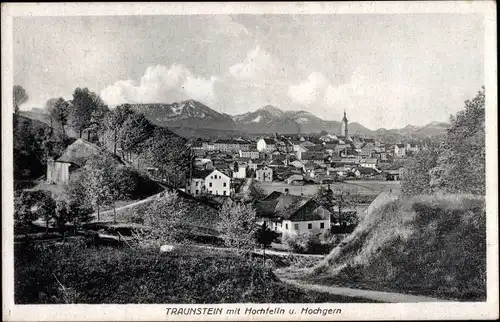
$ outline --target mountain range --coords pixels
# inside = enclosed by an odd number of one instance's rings
[[[189,129],[189,133],[217,131],[223,131],[254,134],[264,134],[277,133],[286,134],[309,133],[319,133],[323,131],[335,134],[340,132],[341,122],[324,120],[306,111],[285,111],[270,105],[265,106],[255,111],[232,116],[224,113],[220,113],[195,100],[188,100],[169,104],[160,103],[154,104],[133,104],[132,107],[137,111],[142,113],[155,124],[184,130]],[[409,125],[401,129],[380,129],[373,131],[356,122],[348,123],[349,133],[381,138],[387,141],[398,141],[405,138],[424,138],[442,135],[450,125],[448,123],[434,122],[424,126],[415,126]]]

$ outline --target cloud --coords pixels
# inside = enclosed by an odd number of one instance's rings
[[[391,128],[399,126],[399,124],[414,124],[415,120],[421,119],[421,114],[430,112],[421,108],[423,101],[429,95],[420,88],[412,84],[388,82],[371,77],[366,73],[357,68],[352,75],[349,82],[335,86],[331,84],[326,87],[324,98],[324,105],[331,112],[330,116],[334,116],[335,119],[340,118],[342,110],[346,110],[350,121],[357,122],[373,129],[381,127]]]
[[[223,15],[215,15],[212,20],[216,23],[212,27],[216,34],[225,34],[238,37],[236,36],[245,35],[247,36],[251,34],[246,27],[242,24],[234,21],[231,16]]]
[[[318,72],[311,72],[306,81],[296,85],[290,85],[288,88],[288,96],[295,102],[304,105],[308,105],[314,103],[318,98],[324,90],[329,83],[325,76]]]
[[[190,99],[194,99],[199,100],[207,104],[213,104],[216,100],[214,85],[218,79],[214,76],[209,79],[192,74],[184,65],[174,64],[168,68],[162,65],[151,66],[147,68],[144,74],[140,79],[138,83],[132,80],[120,80],[102,90],[100,94],[103,100],[109,105],[114,106],[125,103],[162,103]]]
[[[271,55],[265,51],[261,49],[260,45],[257,44],[255,48],[249,51],[245,59],[242,63],[238,63],[229,67],[229,73],[235,78],[239,80],[252,79],[256,79],[266,74],[271,73],[274,68],[273,65]]]

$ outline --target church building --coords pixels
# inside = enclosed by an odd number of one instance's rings
[[[341,131],[340,136],[347,138],[348,136],[348,121],[346,116],[346,112],[344,110],[344,116],[341,122]]]

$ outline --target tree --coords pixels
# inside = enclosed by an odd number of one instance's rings
[[[134,188],[135,183],[132,176],[130,170],[123,166],[119,166],[111,170],[113,171],[111,180],[110,185],[110,202],[112,203],[114,215],[114,222],[117,222],[116,202],[127,196]]]
[[[106,116],[109,112],[109,108],[105,105],[99,97],[95,98],[96,102],[96,108],[92,111],[90,120],[90,124],[87,129],[88,133],[88,140],[90,141],[92,137],[97,136],[97,141],[99,135],[102,131],[104,127],[104,121]]]
[[[29,228],[33,221],[37,219],[37,215],[32,209],[34,205],[35,200],[31,191],[24,191],[14,197],[14,216],[16,224],[23,228],[25,234],[27,240],[28,236]]]
[[[67,124],[70,111],[70,104],[61,97],[60,96],[53,104],[53,106],[50,110],[49,114],[51,118],[52,123],[52,119],[56,121],[61,125],[62,131],[64,134],[65,132],[65,125]],[[46,103],[49,104],[50,100]]]
[[[329,184],[325,189],[322,185],[313,198],[327,209],[333,214],[334,214],[339,223],[344,227],[350,224],[354,224],[357,222],[357,218],[354,217],[350,214],[345,211],[347,208],[351,207],[353,203],[351,198],[351,194],[349,190],[343,187],[339,188],[334,191],[330,188]]]
[[[112,177],[114,160],[105,155],[96,155],[89,158],[84,167],[84,171],[81,179],[83,188],[85,192],[86,198],[93,208],[97,213],[97,220],[100,221],[100,210],[103,206],[111,204],[113,200],[111,186],[112,188]]]
[[[134,112],[129,104],[124,104],[118,106],[114,109],[105,114],[104,118],[102,121],[102,125],[100,129],[102,132],[100,139],[105,141],[105,146],[110,141],[113,152],[116,156],[118,144],[122,142],[121,141],[119,134],[124,123]]]
[[[141,240],[141,244],[143,247],[147,247],[151,246],[158,247],[166,244],[178,242],[183,240],[185,236],[183,225],[187,212],[187,207],[180,197],[174,192],[169,192],[167,190],[162,198],[154,200],[145,212],[144,219],[144,224],[149,228]]]
[[[21,105],[28,101],[29,97],[25,90],[22,86],[18,85],[14,85],[13,90],[13,100],[14,110],[16,114],[18,114],[20,105]]]
[[[443,191],[447,193],[462,193],[485,194],[485,113],[485,88],[483,87],[473,100],[465,102],[465,109],[458,112],[456,116],[451,118],[451,126],[448,130],[443,144],[441,146],[441,152],[437,160],[437,165],[432,169],[430,184],[434,191]]]
[[[92,219],[91,215],[92,211],[92,207],[88,206],[85,188],[82,183],[81,179],[76,177],[72,177],[69,182],[65,191],[65,196],[67,211],[68,221],[72,224],[74,228],[74,232],[83,224],[88,222]]]
[[[55,216],[57,223],[58,228],[61,235],[64,241],[65,231],[65,224],[68,219],[69,219],[70,215],[70,202],[66,194],[62,194],[55,197]]]
[[[259,228],[256,232],[256,238],[257,244],[261,245],[263,250],[263,259],[265,265],[265,249],[270,247],[273,241],[277,236],[277,233],[274,232],[270,230],[265,221],[264,222]]]
[[[252,205],[226,201],[221,208],[219,212],[219,221],[217,226],[223,240],[227,247],[236,248],[239,252],[243,251],[248,252],[255,248],[256,242],[254,238],[256,230],[256,213]]]
[[[34,201],[32,209],[35,213],[37,218],[43,218],[46,224],[46,233],[48,233],[50,220],[55,217],[56,204],[54,199],[51,193],[46,191],[41,190],[37,190],[32,192],[32,197]]]
[[[472,101],[466,101],[464,110],[458,112],[455,117],[451,117],[451,126],[448,130],[442,142],[438,145],[434,142],[426,142],[427,148],[416,155],[407,162],[405,169],[406,173],[402,176],[402,192],[407,195],[434,193],[439,191],[447,193],[462,193],[485,194],[485,112],[484,108],[485,100],[485,91],[484,86]]]
[[[128,152],[130,160],[131,153],[141,153],[145,146],[145,142],[151,137],[154,132],[155,127],[153,125],[143,114],[134,113],[128,117],[122,126],[120,135],[121,141],[121,146],[124,152]]]
[[[71,102],[71,107],[70,111],[71,121],[72,127],[79,133],[79,137],[81,138],[84,130],[88,130],[92,123],[92,116],[95,111],[102,105],[102,101],[96,93],[92,92],[87,88],[76,88],[73,94],[73,98]]]
[[[432,192],[430,183],[431,177],[431,171],[437,164],[437,160],[439,153],[439,151],[431,147],[429,150],[421,151],[408,159],[404,166],[404,172],[401,181],[402,194],[410,196],[411,195],[428,194]]]
[[[53,121],[55,120],[52,114],[55,104],[56,103],[58,99],[56,98],[52,98],[48,100],[47,101],[45,105],[45,109],[50,118],[50,125],[52,129],[53,127]]]
[[[163,128],[156,128],[153,133],[153,135],[144,145],[144,152],[149,162],[160,170],[162,178],[162,180],[166,178],[169,183],[172,178],[175,185],[185,180],[189,173],[193,155],[191,149],[186,145],[186,141],[182,138],[178,137],[167,129]]]

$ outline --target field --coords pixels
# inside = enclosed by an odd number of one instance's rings
[[[337,189],[343,189],[350,192],[350,194],[363,195],[377,195],[379,192],[392,190],[392,191],[397,193],[400,189],[400,183],[396,181],[380,181],[357,180],[353,181],[338,182],[330,184],[330,186],[334,191]],[[307,185],[301,186],[291,185],[284,182],[261,182],[256,184],[270,193],[276,191],[285,192],[285,189],[288,189],[290,194],[297,195],[311,196],[315,194],[321,185]],[[322,185],[325,187],[328,185]]]
[[[152,304],[181,303],[187,304],[200,303],[271,303],[367,302],[366,300],[315,292],[306,292],[283,283],[274,275],[270,267],[259,260],[250,261],[244,257],[227,252],[188,247],[181,247],[170,253],[161,253],[156,249],[120,249],[105,247],[98,248],[81,246],[76,241],[49,245],[18,245],[15,250],[15,300],[16,304],[69,303],[85,303],[89,304],[122,303]]]

